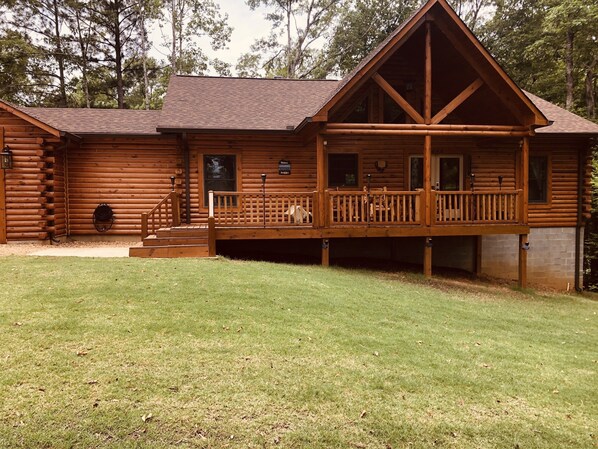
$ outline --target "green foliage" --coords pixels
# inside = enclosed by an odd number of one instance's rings
[[[255,41],[250,52],[241,56],[238,61],[236,69],[241,76],[254,76],[264,73],[268,76],[280,76],[288,78],[321,78],[327,74],[326,63],[322,50],[318,47],[328,38],[333,23],[336,19],[342,4],[342,0],[247,0],[247,4],[253,9],[259,6],[270,7],[270,12],[265,16],[272,24],[270,34]]]
[[[597,412],[596,389],[597,302],[575,296],[524,294],[496,287],[436,280],[431,282],[390,274],[249,262],[183,259],[169,260],[0,257],[0,271],[10,277],[0,292],[0,448],[58,447],[131,448],[201,447],[206,448],[422,448],[588,448],[594,444]]]

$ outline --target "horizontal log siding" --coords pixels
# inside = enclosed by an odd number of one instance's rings
[[[48,231],[55,232],[52,228],[54,219],[52,212],[47,206],[54,204],[55,198],[52,190],[59,190],[60,178],[53,179],[53,169],[54,145],[59,143],[59,139],[8,112],[0,111],[0,125],[5,131],[5,144],[9,146],[13,152],[14,169],[6,171],[5,179],[6,193],[7,241],[38,239],[47,239]]]
[[[182,156],[178,149],[176,137],[169,136],[135,137],[129,136],[85,136],[80,144],[69,146],[67,159],[68,169],[69,226],[71,235],[90,234],[99,234],[93,226],[92,217],[95,208],[101,203],[107,203],[113,208],[115,215],[114,226],[104,234],[139,234],[141,226],[141,213],[149,211],[170,192],[170,176],[177,174],[177,183],[182,179]]]
[[[539,135],[531,139],[530,150],[530,156],[538,155],[549,155],[551,170],[549,177],[552,181],[552,189],[548,204],[529,204],[529,222],[532,227],[558,227],[575,226],[577,222],[577,215],[578,163],[580,152],[584,153],[588,145],[587,140],[573,137],[567,137],[543,136]],[[586,203],[592,199],[586,198]]]
[[[241,164],[243,175],[238,187],[242,192],[260,192],[262,187],[261,174],[267,173],[267,190],[274,192],[288,191],[297,192],[310,192],[316,190],[316,156],[315,143],[304,144],[298,137],[262,136],[229,136],[189,134],[189,146],[191,154],[191,190],[192,222],[207,222],[207,207],[200,196],[203,186],[198,186],[201,178],[199,173],[201,154],[236,154],[241,157],[237,162]],[[278,164],[280,160],[289,160],[291,164],[291,175],[278,175]]]
[[[54,162],[50,163],[51,167],[52,186],[47,189],[48,200],[54,207],[47,207],[49,215],[48,219],[48,227],[55,236],[63,236],[67,234],[67,226],[66,222],[67,218],[66,197],[65,168],[65,146],[60,144],[53,152]]]

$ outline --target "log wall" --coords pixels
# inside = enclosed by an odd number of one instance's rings
[[[0,127],[4,128],[4,142],[13,152],[13,170],[5,170],[6,232],[8,241],[37,239],[42,240],[61,231],[56,228],[57,219],[56,214],[57,209],[64,219],[64,195],[60,194],[63,184],[63,178],[54,176],[54,169],[61,144],[60,139],[33,125],[5,111],[0,111]]]
[[[141,213],[149,211],[170,192],[170,175],[177,175],[177,182],[181,183],[183,162],[181,153],[175,136],[138,136],[85,136],[78,146],[69,146],[67,158],[68,180],[69,230],[71,235],[99,235],[93,224],[92,218],[95,208],[102,203],[106,203],[114,209],[115,221],[111,229],[102,234],[113,235],[122,234],[127,235],[140,233],[141,223]]]
[[[267,174],[267,180],[266,187],[268,191],[277,192],[283,191],[304,192],[314,191],[316,187],[316,159],[315,144],[304,144],[302,140],[297,137],[258,136],[224,136],[193,134],[188,136],[191,161],[191,194],[192,222],[202,222],[207,221],[207,208],[200,193],[203,189],[202,154],[238,154],[237,161],[243,173],[238,189],[245,192],[260,192],[262,186],[261,173]],[[278,175],[278,164],[280,160],[289,160],[292,166],[291,175]]]

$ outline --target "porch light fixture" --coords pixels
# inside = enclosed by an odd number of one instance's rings
[[[470,175],[470,185],[472,193],[474,191],[475,179],[475,175],[476,174],[472,173]]]
[[[0,154],[0,168],[5,170],[14,168],[13,167],[13,154],[9,147],[5,145],[5,147]]]
[[[378,172],[382,173],[387,168],[387,164],[386,160],[377,160],[375,163],[375,167]]]
[[[502,188],[502,185],[504,177],[501,175],[498,176],[499,190],[503,189]]]
[[[176,190],[175,189],[175,176],[173,175],[174,176],[170,176],[171,188],[172,191]]]

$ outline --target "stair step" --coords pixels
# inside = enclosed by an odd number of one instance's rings
[[[209,244],[207,237],[165,237],[160,237],[152,236],[147,238],[143,242],[143,246],[159,246],[182,245],[195,245],[200,246]]]
[[[154,258],[168,258],[191,257],[209,257],[209,251],[207,245],[173,245],[171,246],[154,246],[132,247],[129,248],[129,257]]]
[[[207,228],[165,228],[157,231],[156,234],[158,238],[165,237],[207,237],[208,232]]]

